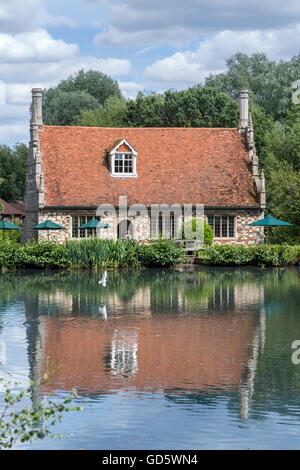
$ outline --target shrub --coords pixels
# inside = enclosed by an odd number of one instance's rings
[[[185,262],[186,260],[183,244],[179,244],[172,240],[164,239],[160,239],[152,242],[148,245],[140,245],[138,254],[139,260],[142,266],[149,267],[166,267],[175,265],[182,262]]]
[[[205,247],[203,252],[205,264],[218,265],[247,265],[270,266],[275,266],[294,265],[299,263],[300,253],[299,247],[286,245],[261,245],[255,246],[225,245],[213,245],[215,246]]]
[[[189,221],[182,224],[182,238],[185,239],[189,239],[190,237],[189,233],[191,232],[196,235],[196,239],[201,239],[202,235],[204,238],[204,243],[208,245],[211,245],[213,241],[213,230],[211,226],[207,223],[202,221],[202,219],[198,218],[198,219],[194,217]],[[203,223],[203,235],[202,233],[201,224]]]

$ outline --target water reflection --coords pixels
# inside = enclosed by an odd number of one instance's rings
[[[204,403],[219,396],[231,396],[230,406],[244,420],[248,420],[253,405],[266,406],[266,397],[272,396],[274,390],[285,398],[281,385],[288,383],[290,398],[293,388],[299,393],[298,372],[288,359],[289,348],[275,361],[274,344],[284,330],[285,346],[300,333],[298,321],[299,307],[299,270],[233,270],[201,268],[192,270],[172,271],[163,270],[110,272],[110,281],[104,289],[98,285],[99,274],[85,273],[18,274],[1,276],[0,307],[23,298],[26,321],[27,350],[30,373],[36,382],[43,376],[46,357],[50,357],[55,364],[64,364],[48,386],[43,387],[43,392],[70,391],[75,386],[81,395],[114,394],[123,389],[163,391],[167,399],[174,403],[185,401]],[[277,373],[284,360],[285,372]],[[282,316],[285,311],[287,315],[283,324]],[[273,390],[268,384],[271,375]],[[34,396],[38,403],[42,396]]]

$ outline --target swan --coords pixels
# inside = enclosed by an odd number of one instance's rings
[[[105,271],[103,275],[101,280],[99,281],[99,285],[102,285],[104,287],[106,286],[107,272]]]

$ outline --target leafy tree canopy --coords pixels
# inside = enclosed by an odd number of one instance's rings
[[[199,85],[182,91],[173,91],[169,90],[162,94],[154,93],[149,94],[140,92],[137,96],[136,100],[131,100],[127,102],[127,117],[128,125],[134,127],[233,127],[237,126],[238,118],[238,107],[237,102],[224,93],[220,93],[215,88],[203,87]]]
[[[126,116],[127,108],[126,101],[122,98],[116,95],[108,98],[104,104],[105,105],[100,105],[95,109],[82,109],[78,115],[75,120],[75,124],[80,126],[103,127],[119,127],[126,126]]]
[[[0,187],[0,197],[8,202],[24,198],[27,166],[28,148],[25,144],[18,144],[11,148],[11,147],[4,145],[0,145],[0,181],[2,180]]]
[[[265,111],[276,119],[285,117],[288,113],[292,103],[292,82],[300,78],[300,53],[287,61],[282,60],[277,63],[268,59],[266,55],[262,53],[255,53],[251,56],[238,52],[226,61],[227,71],[216,75],[211,74],[205,81],[206,86],[212,86],[222,92],[226,93],[234,98],[238,98],[240,89],[245,88],[249,90],[254,101],[265,109]]]
[[[69,76],[66,80],[62,80],[58,85],[45,91],[43,101],[43,118],[45,124],[60,125],[72,125],[76,117],[80,112],[81,109],[94,109],[101,104],[102,106],[109,97],[114,96],[121,98],[121,93],[117,82],[101,72],[91,70],[89,71],[80,70],[79,72],[73,75]]]

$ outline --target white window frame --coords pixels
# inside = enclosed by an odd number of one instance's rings
[[[111,176],[119,178],[126,178],[137,177],[136,165],[136,161],[137,153],[132,146],[128,143],[126,139],[124,139],[118,143],[109,153],[109,164],[110,168]],[[126,155],[131,154],[132,158],[132,172],[128,173],[122,172],[123,173],[117,172],[115,170],[115,160],[116,154],[119,154],[123,156],[122,162],[123,161],[124,163],[125,156]],[[124,143],[129,149],[128,151],[118,151],[118,150]],[[123,165],[123,171],[124,169],[124,164]]]

